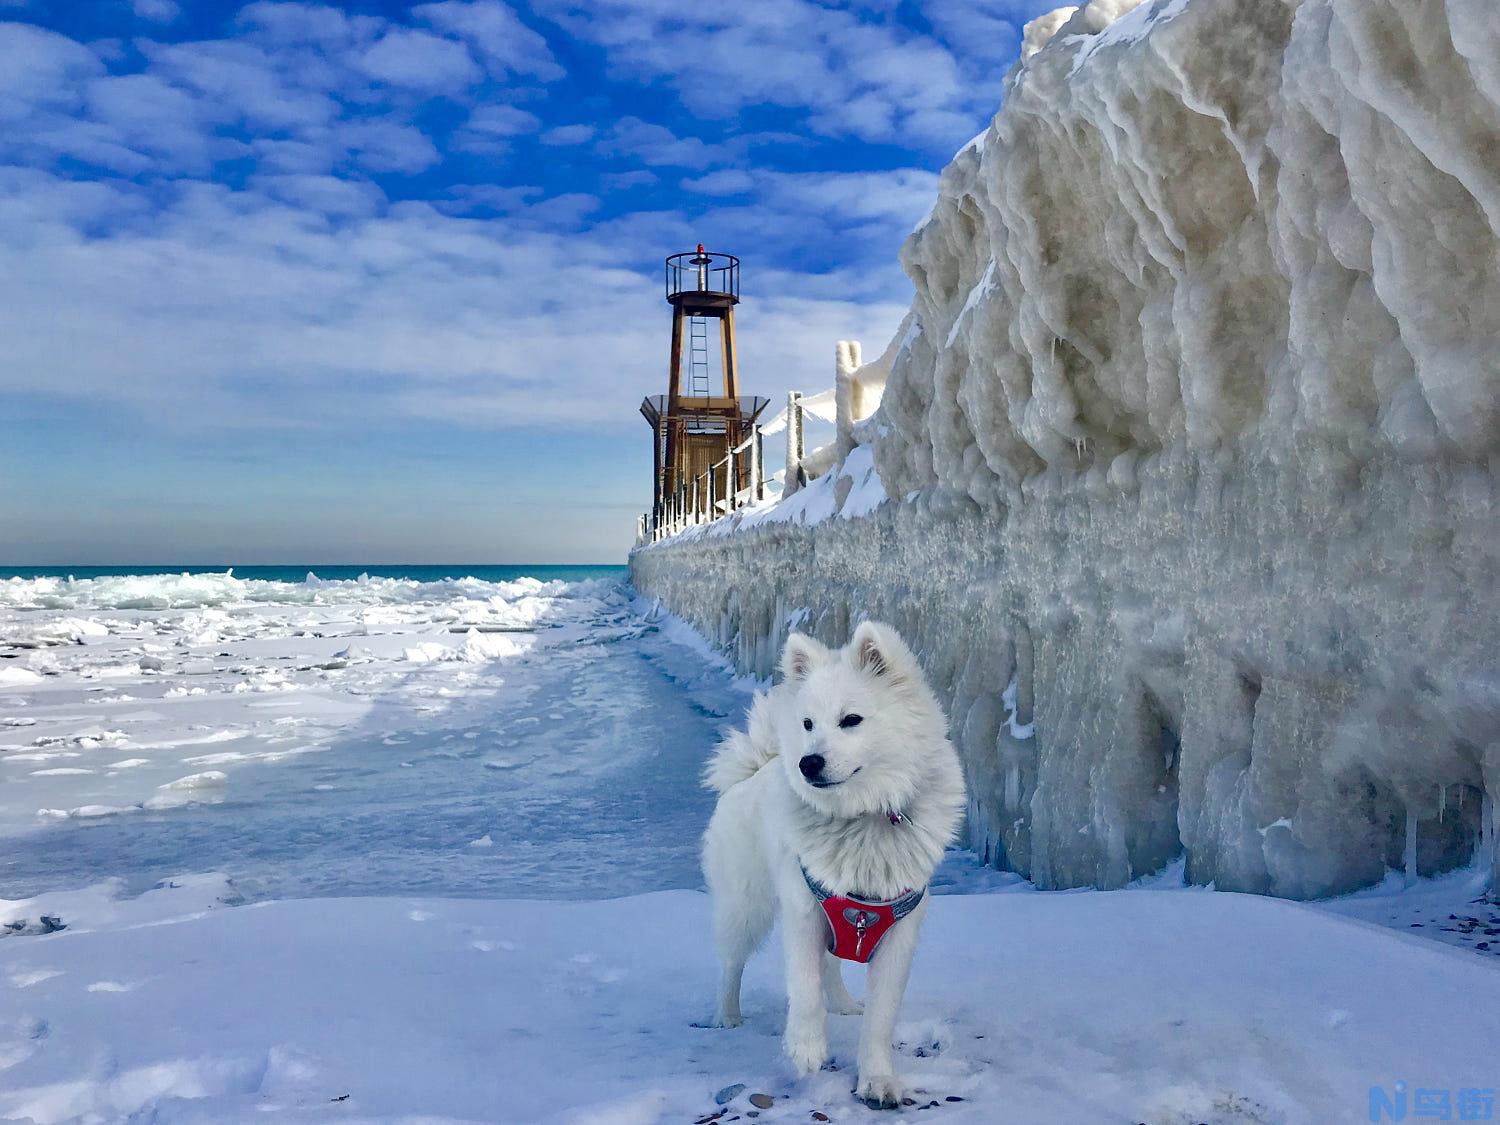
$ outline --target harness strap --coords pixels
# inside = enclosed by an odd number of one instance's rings
[[[836,897],[851,902],[873,907],[889,907],[894,916],[894,920],[898,921],[911,913],[921,901],[926,892],[926,888],[905,891],[895,899],[887,900],[878,900],[856,895],[836,896],[829,890],[812,877],[805,867],[801,865],[801,870],[808,888],[820,902]]]
[[[817,881],[799,864],[806,884],[822,908],[829,926],[828,950],[837,957],[862,963],[868,962],[883,938],[895,924],[915,910],[926,893],[926,888],[909,890],[890,900],[867,899],[851,895],[836,895]]]

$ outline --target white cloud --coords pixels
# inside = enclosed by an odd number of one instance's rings
[[[423,90],[451,90],[464,88],[478,80],[480,72],[469,52],[461,43],[418,30],[393,28],[362,53],[359,63],[366,74],[381,82]]]
[[[458,94],[483,75],[460,42],[310,5],[259,3],[246,8],[239,20],[246,33],[237,39],[163,43],[144,38],[134,42],[144,66],[125,55],[110,74],[97,52],[61,35],[23,24],[0,23],[0,122],[5,126],[8,158],[45,166],[63,158],[130,176],[208,175],[220,162],[250,158],[267,174],[322,174],[353,164],[370,173],[414,173],[442,159],[432,138],[413,123],[424,99],[438,93]],[[500,109],[488,118],[498,129],[502,113],[511,113],[510,132],[540,124],[523,112]],[[389,85],[371,87],[371,72]]]
[[[585,142],[593,138],[597,131],[594,126],[586,124],[571,124],[548,129],[539,136],[541,144],[552,146],[570,146]]]
[[[596,147],[603,154],[633,157],[650,166],[668,166],[701,168],[724,159],[731,151],[724,146],[708,144],[695,137],[680,137],[666,127],[630,115],[618,120],[599,140]]]
[[[753,4],[727,4],[686,10],[671,0],[539,0],[539,10],[577,36],[605,47],[612,76],[661,81],[676,90],[690,109],[701,115],[730,119],[746,107],[764,105],[805,110],[810,128],[821,134],[890,142],[913,142],[942,150],[972,135],[974,121],[997,101],[1003,68],[982,54],[971,60],[963,49],[877,18],[883,13],[825,6],[810,0],[760,0]],[[976,26],[949,20],[947,27]]]
[[[1008,68],[1018,57],[1021,35],[1025,23],[1061,5],[1059,0],[967,0],[963,3],[954,3],[950,0],[928,0],[922,8],[938,36],[958,53],[987,62],[1001,69]]]
[[[35,166],[0,170],[0,391],[100,402],[147,428],[323,427],[436,417],[471,426],[638,427],[634,404],[659,388],[668,324],[657,273],[662,255],[702,240],[744,252],[748,279],[741,346],[749,388],[770,395],[825,385],[833,340],[855,334],[882,345],[905,309],[893,249],[934,192],[930,173],[778,173],[756,169],[751,151],[802,140],[785,134],[690,135],[629,115],[601,131],[581,120],[544,131],[538,92],[495,87],[499,72],[555,78],[558,66],[503,5],[483,0],[418,8],[424,31],[315,4],[255,3],[239,15],[240,38],[168,44],[142,39],[108,68],[93,49],[27,25],[0,24],[0,109],[9,157]],[[620,162],[572,192],[477,182],[445,189],[430,203],[387,196],[371,178],[422,172],[442,160],[421,108],[433,94],[473,108],[450,142],[502,152],[525,134],[556,146],[591,143]],[[77,184],[57,169],[59,156],[141,178]],[[654,209],[602,218],[600,194],[630,189]],[[654,192],[654,168],[695,173],[686,192]],[[236,189],[214,181],[217,160],[243,160]],[[808,263],[796,270],[773,270],[776,259]],[[897,127],[915,111],[895,110]]]
[[[42,172],[0,173],[0,328],[10,343],[0,362],[0,392],[57,395],[118,407],[157,426],[211,428],[348,425],[421,416],[484,427],[513,425],[634,427],[638,398],[655,391],[669,326],[656,275],[660,255],[695,232],[680,216],[641,216],[567,234],[558,224],[581,221],[598,202],[590,196],[563,197],[526,207],[524,222],[478,220],[444,214],[428,204],[387,204],[370,186],[322,177],[271,177],[238,191],[202,182],[181,184],[168,204],[143,207],[130,191],[75,185]],[[822,386],[833,339],[864,333],[884,337],[894,330],[904,306],[900,300],[871,298],[871,283],[850,272],[816,277],[774,272],[750,255],[760,297],[745,302],[742,346],[747,377],[756,393],[779,395],[789,386]],[[805,187],[815,206],[826,206],[830,194]],[[579,293],[588,293],[588,315],[579,315]]]
[[[112,132],[116,140],[133,151],[165,159],[175,168],[196,172],[206,170],[215,159],[228,157],[239,147],[238,143],[214,135],[213,126],[226,120],[229,112],[219,103],[196,97],[149,73],[96,78],[87,84],[87,102],[92,120]]]
[[[314,214],[344,219],[373,216],[386,202],[384,194],[377,186],[366,181],[355,181],[327,175],[288,175],[284,176],[257,176],[251,182],[250,187],[282,202],[287,203]]]
[[[578,227],[584,219],[598,210],[601,202],[598,197],[587,193],[566,193],[530,204],[523,212],[516,215],[516,219],[526,224],[543,230],[558,231]]]
[[[139,45],[151,64],[152,72],[219,104],[257,129],[282,130],[326,124],[341,114],[340,104],[331,92],[338,82],[335,70],[327,66],[311,70],[287,68],[284,59],[275,58],[261,45],[240,41],[219,40],[168,45],[146,42]]]
[[[528,136],[540,129],[541,122],[536,115],[509,105],[482,105],[470,113],[468,120],[453,136],[452,146],[455,150],[492,156],[499,156],[510,151],[510,136]]]
[[[605,174],[601,179],[605,185],[617,190],[627,189],[633,187],[652,185],[659,182],[659,177],[654,173],[645,169],[637,169],[626,172]]]
[[[753,189],[755,181],[748,171],[736,169],[722,169],[703,176],[684,180],[682,185],[687,189],[708,195],[716,196],[741,194]]]
[[[286,140],[274,138],[257,138],[250,143],[258,170],[270,173],[296,174],[331,172],[340,161],[343,154],[325,141],[310,139]]]
[[[55,32],[23,23],[0,22],[0,121],[16,120],[40,108],[67,108],[76,106],[81,99],[77,89],[80,81],[104,73],[104,66],[100,59],[85,46]]]
[[[345,47],[357,42],[368,42],[386,22],[377,17],[346,14],[338,9],[319,4],[260,0],[241,9],[235,21],[242,26],[259,32],[266,41],[283,45],[303,46],[315,45],[325,49]]]
[[[456,132],[450,146],[458,151],[494,156],[509,152],[508,138],[534,134],[541,128],[540,120],[532,113],[510,105],[492,104],[478,107],[473,110],[463,128]]]
[[[134,13],[138,18],[160,23],[169,23],[175,20],[180,14],[181,9],[175,0],[132,0],[132,6]]]
[[[485,105],[477,108],[471,113],[467,123],[467,128],[480,133],[501,136],[509,136],[535,133],[540,128],[540,121],[534,114],[510,105]]]
[[[374,172],[417,172],[439,162],[440,154],[431,139],[418,128],[397,121],[378,118],[340,122],[332,131],[336,141],[354,153],[362,166]]]
[[[896,140],[954,129],[969,137],[991,108],[988,93],[974,94],[945,24],[928,37],[862,24],[853,11],[788,0],[687,14],[668,0],[580,0],[567,23],[598,15],[584,34],[607,47],[611,66],[727,119],[694,127],[678,112],[613,118],[607,98],[562,107],[540,86],[564,75],[542,37],[499,0],[447,0],[386,18],[314,3],[254,3],[235,16],[233,37],[172,43],[165,32],[87,46],[30,25],[0,22],[0,337],[0,397],[118,417],[121,431],[162,448],[239,450],[297,428],[314,444],[355,429],[415,438],[413,419],[481,429],[552,428],[560,438],[602,434],[649,457],[636,403],[661,389],[670,316],[660,293],[660,258],[701,241],[743,254],[746,280],[740,345],[747,390],[774,398],[828,384],[833,341],[853,336],[880,350],[908,304],[894,251],[935,192],[935,175],[921,170],[847,171],[864,153],[820,144],[808,132]],[[759,104],[793,107],[784,132],[737,132],[764,116],[732,117]],[[837,170],[774,172],[789,145]],[[533,169],[502,166],[497,158],[533,151],[529,137],[546,146]]]
[[[503,187],[487,184],[456,185],[448,190],[451,199],[433,203],[438,209],[451,214],[464,214],[480,208],[503,213],[514,212],[524,207],[534,197],[542,194],[542,188],[534,186],[521,186]]]
[[[554,60],[542,36],[524,25],[510,8],[496,0],[446,0],[446,2],[420,5],[413,10],[414,16],[434,27],[464,39],[472,46],[491,72],[499,76],[514,73],[550,80],[561,78],[565,72]]]
[[[937,194],[939,174],[925,170],[909,168],[883,172],[813,173],[763,173],[755,178],[766,198],[775,205],[794,212],[800,210],[838,216],[847,224],[872,220],[889,221],[905,233],[929,210]]]

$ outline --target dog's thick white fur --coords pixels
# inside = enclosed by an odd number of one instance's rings
[[[754,699],[746,732],[734,731],[722,742],[705,772],[705,784],[721,794],[704,839],[703,866],[713,899],[716,936],[723,972],[714,1025],[733,1028],[741,1023],[740,990],[744,965],[779,915],[782,921],[788,1000],[784,1050],[800,1074],[816,1072],[827,1060],[825,1004],[841,1014],[861,1010],[843,984],[839,962],[826,952],[827,922],[798,865],[835,894],[890,900],[907,890],[926,887],[943,851],[955,836],[966,804],[960,762],[946,735],[946,718],[907,646],[890,626],[867,622],[859,625],[847,646],[835,652],[802,633],[789,636],[781,658],[782,683]],[[893,1070],[892,1035],[928,898],[884,936],[869,966],[855,1095],[873,1106],[895,1107],[905,1094]]]

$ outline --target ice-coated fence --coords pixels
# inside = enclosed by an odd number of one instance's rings
[[[845,457],[857,442],[856,429],[877,410],[900,340],[900,336],[882,356],[868,364],[863,363],[859,341],[839,341],[835,350],[835,386],[813,395],[790,391],[785,409],[767,423],[754,422],[751,434],[698,477],[680,484],[666,499],[660,509],[641,514],[637,524],[636,544],[653,543],[771,497],[788,498],[809,481],[817,479]],[[785,433],[785,469],[765,476],[764,437]],[[805,449],[806,423],[809,417],[836,425],[835,440],[811,450]],[[749,482],[743,487],[736,487],[741,479]]]
[[[724,458],[690,481],[680,483],[664,500],[660,507],[644,513],[638,519],[636,543],[650,543],[764,499],[767,485],[774,483],[774,477],[768,479],[763,472],[763,430],[759,423],[753,423],[750,435],[744,441],[730,449]],[[794,391],[788,409],[793,413],[798,395]],[[741,480],[749,481],[743,488],[738,485]]]

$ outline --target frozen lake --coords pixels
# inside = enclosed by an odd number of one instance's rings
[[[224,871],[248,899],[387,894],[585,899],[699,886],[697,842],[712,803],[692,782],[721,725],[749,701],[716,660],[663,636],[618,577],[579,582],[369,579],[307,582],[246,580],[226,575],[154,575],[66,580],[39,578],[0,581],[0,876],[0,899],[122,878],[131,893],[185,871]]]

